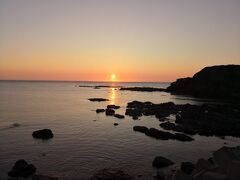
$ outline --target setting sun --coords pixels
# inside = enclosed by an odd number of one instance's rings
[[[116,75],[115,74],[111,74],[111,79],[112,81],[116,80]]]

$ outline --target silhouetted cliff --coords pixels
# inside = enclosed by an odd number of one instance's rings
[[[235,98],[240,99],[240,65],[222,65],[218,66],[206,67],[197,73],[191,78],[185,78],[177,79],[177,81],[173,82],[167,89],[167,91],[173,93],[178,94],[182,94],[191,95],[196,97],[207,98]]]

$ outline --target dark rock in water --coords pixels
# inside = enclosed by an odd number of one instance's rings
[[[98,109],[97,108],[96,113],[101,113],[105,112],[105,109]]]
[[[121,106],[112,105],[108,105],[107,108],[110,109],[119,109],[120,107]]]
[[[163,140],[174,139],[174,134],[167,132],[159,130],[154,128],[150,128],[145,134],[148,136]]]
[[[132,119],[134,120],[138,120],[139,119],[138,116],[133,116]]]
[[[167,90],[163,88],[159,88],[147,87],[123,87],[121,88],[120,89],[120,90],[125,91],[133,91],[148,92],[154,92],[158,91],[159,92],[163,92]]]
[[[18,160],[13,167],[11,171],[8,172],[8,176],[16,178],[25,177],[25,178],[33,175],[34,173],[35,175],[36,170],[35,166],[31,164],[28,164],[25,160],[21,159],[22,160]]]
[[[195,165],[193,163],[189,162],[182,162],[181,165],[181,170],[187,174],[191,174],[195,168]]]
[[[126,109],[126,111],[125,115],[126,115],[134,117],[134,116],[137,117],[142,116],[142,111],[138,109]]]
[[[53,134],[51,130],[49,129],[41,129],[43,130],[38,130],[33,132],[32,135],[34,138],[44,139],[48,139],[53,138],[54,135]]]
[[[114,126],[118,126],[119,124],[118,123],[114,123]]]
[[[193,138],[188,136],[184,134],[179,133],[175,133],[174,137],[176,140],[183,141],[193,141],[194,139]]]
[[[133,129],[134,131],[138,131],[144,133],[146,133],[148,130],[148,128],[144,126],[134,126]]]
[[[100,170],[95,174],[91,177],[90,176],[89,180],[129,180],[133,179],[133,177],[121,170],[115,169],[103,169],[101,170]]]
[[[195,74],[192,78],[185,78],[179,79],[171,84],[167,89],[168,92],[179,94],[183,94],[192,95],[197,97],[210,98],[223,98],[240,99],[240,90],[239,92],[240,86],[240,65],[220,65],[222,66],[218,66],[206,67],[199,72]]]
[[[57,180],[60,179],[56,177],[52,177],[43,175],[34,175],[32,178],[32,180]]]
[[[114,117],[121,119],[124,119],[126,117],[124,115],[116,114],[114,114]]]
[[[156,156],[152,163],[153,168],[154,167],[161,168],[172,165],[175,163],[170,160],[161,156],[157,156],[157,158]]]
[[[110,101],[108,99],[100,98],[90,98],[87,100],[94,102],[108,101]]]
[[[108,116],[113,116],[115,113],[116,112],[112,109],[106,109],[105,114]]]

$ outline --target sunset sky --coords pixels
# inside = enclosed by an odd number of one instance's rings
[[[172,81],[180,77],[191,76],[204,67],[219,64],[240,64],[240,0],[84,0],[0,0],[0,79],[49,80],[78,80],[103,81],[110,80],[111,74],[116,73],[116,80],[123,81]]]

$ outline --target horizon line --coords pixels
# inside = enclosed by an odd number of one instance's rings
[[[0,81],[14,81],[31,82],[90,82],[95,83],[93,82],[108,83],[169,83],[173,82],[172,80],[171,82],[165,81],[101,81],[91,80],[93,81],[89,80],[39,80],[23,79],[0,79]]]

